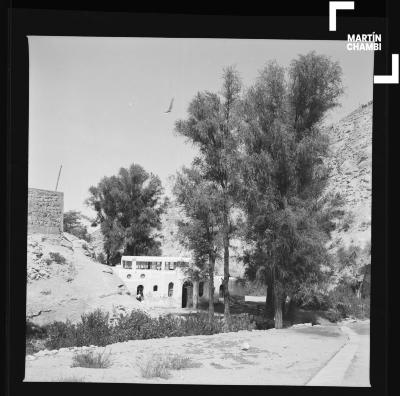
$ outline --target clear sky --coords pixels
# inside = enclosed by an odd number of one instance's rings
[[[223,67],[235,65],[246,87],[253,83],[259,71],[268,60],[275,59],[283,66],[288,66],[292,59],[311,50],[330,56],[342,66],[346,92],[342,99],[342,106],[329,115],[328,121],[333,122],[343,117],[360,105],[372,99],[373,79],[373,52],[347,51],[343,41],[258,40],[236,39],[109,38],[91,37],[55,37],[29,36],[30,101],[29,106],[29,187],[54,190],[61,163],[62,169],[58,191],[64,191],[64,210],[77,209],[88,215],[94,215],[83,203],[88,196],[88,188],[98,183],[102,177],[116,174],[120,167],[127,167],[134,162],[160,177],[163,183],[183,165],[189,165],[195,154],[194,149],[181,137],[174,134],[173,129],[175,120],[185,117],[188,104],[196,93],[203,90],[220,91]],[[164,114],[172,97],[175,98],[172,113]]]

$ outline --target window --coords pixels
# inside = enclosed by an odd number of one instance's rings
[[[219,290],[219,297],[222,298],[224,297],[224,285],[221,284]]]
[[[175,262],[169,262],[169,270],[175,270]]]
[[[131,278],[131,274],[127,274],[127,278],[130,279]]]
[[[132,261],[127,260],[123,260],[122,262],[123,266],[123,268],[128,269],[132,269]]]
[[[168,297],[171,297],[173,294],[173,289],[174,285],[171,281],[168,286]]]
[[[151,269],[151,262],[137,262],[136,264],[136,268],[139,269]]]
[[[157,291],[158,290],[158,286],[156,285],[153,286],[153,291]]]
[[[204,282],[200,282],[199,285],[199,297],[202,297],[204,292]]]

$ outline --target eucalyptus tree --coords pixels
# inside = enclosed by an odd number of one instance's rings
[[[238,186],[238,132],[241,121],[241,81],[237,72],[233,67],[229,67],[224,70],[222,88],[220,93],[207,92],[199,92],[190,103],[187,118],[176,122],[175,129],[177,133],[185,137],[198,148],[199,154],[194,160],[203,180],[211,183],[218,194],[221,202],[221,218],[224,270],[224,318],[228,328],[230,323],[229,268],[229,253],[230,239],[234,230],[234,223],[232,217],[232,212],[235,202],[236,191]]]
[[[275,327],[282,327],[282,306],[287,294],[294,295],[303,287],[313,281],[317,282],[321,278],[320,264],[328,260],[324,244],[328,235],[321,221],[324,217],[321,213],[325,208],[320,204],[329,174],[323,160],[327,156],[328,139],[321,133],[320,123],[327,111],[338,104],[337,100],[342,92],[340,66],[328,57],[311,52],[292,61],[287,74],[276,62],[271,62],[263,69],[254,85],[247,91],[243,109],[243,123],[241,129],[241,137],[243,152],[241,164],[242,187],[240,197],[247,216],[247,239],[251,247],[246,254],[247,274],[265,281],[273,292]]]
[[[222,245],[222,220],[223,204],[220,193],[217,188],[213,183],[203,179],[202,175],[194,165],[192,168],[183,168],[176,176],[173,191],[175,197],[178,205],[182,208],[184,214],[183,218],[178,223],[178,233],[180,241],[186,248],[192,252],[194,259],[195,267],[190,269],[193,275],[199,278],[203,277],[207,277],[209,281],[209,319],[211,323],[214,315],[214,273],[216,260],[220,253]]]

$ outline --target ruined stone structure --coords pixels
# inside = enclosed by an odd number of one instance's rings
[[[120,264],[115,267],[115,271],[133,295],[141,294],[145,300],[158,306],[165,306],[177,308],[182,307],[196,307],[199,302],[208,301],[209,288],[209,284],[207,280],[193,280],[186,274],[185,270],[190,264],[191,259],[182,257],[140,256],[123,256]],[[232,296],[239,295],[244,296],[244,289],[235,278],[231,278],[229,284],[229,291]],[[222,276],[214,276],[214,300],[217,301],[223,296]]]
[[[28,188],[28,234],[40,233],[47,234],[60,234],[63,230],[63,193],[61,192],[46,190],[32,188]]]

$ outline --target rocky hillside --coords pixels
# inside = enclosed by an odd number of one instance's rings
[[[340,279],[346,278],[354,283],[362,284],[363,289],[367,287],[365,282],[370,282],[371,217],[372,163],[372,124],[373,104],[370,102],[361,106],[334,125],[330,126],[326,131],[330,139],[330,155],[328,162],[331,172],[330,181],[326,193],[339,193],[344,200],[343,210],[345,215],[337,221],[335,230],[331,234],[331,239],[328,243],[328,248],[335,261],[335,278],[331,287]]]
[[[372,102],[360,107],[331,127],[327,130],[331,143],[328,164],[331,169],[331,173],[328,192],[339,192],[345,201],[344,209],[346,214],[332,234],[332,241],[330,245],[332,249],[354,245],[362,247],[370,243],[371,235],[371,225],[372,151]]]
[[[64,321],[68,319],[74,322],[80,319],[81,314],[85,312],[91,312],[98,308],[108,311],[112,314],[136,308],[141,304],[134,297],[129,295],[125,286],[118,276],[113,273],[112,267],[100,264],[93,259],[93,251],[86,242],[78,239],[70,234],[65,233],[61,235],[46,235],[36,234],[28,236],[27,289],[27,318],[38,324],[42,324],[57,320]]]

